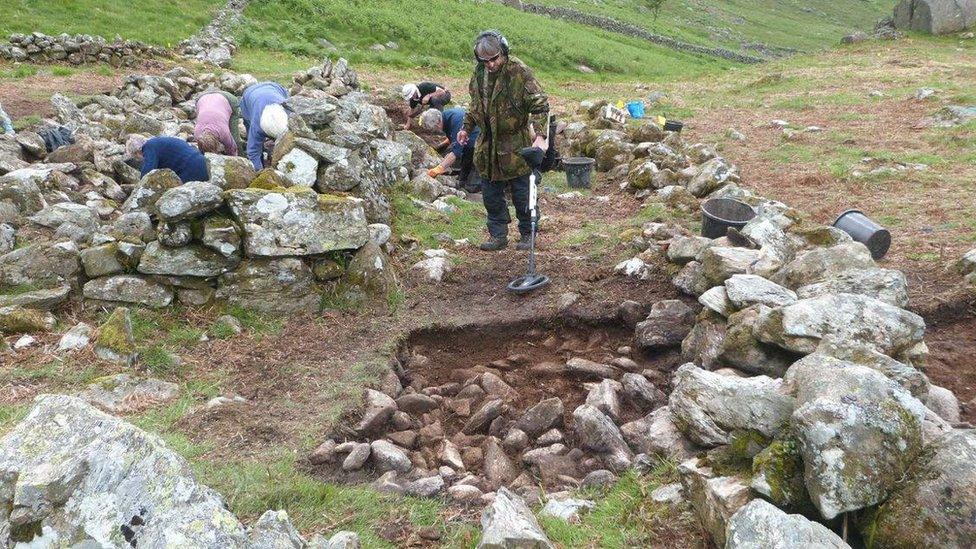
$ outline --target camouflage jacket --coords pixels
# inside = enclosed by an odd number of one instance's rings
[[[549,109],[548,99],[530,69],[516,57],[510,57],[494,76],[494,86],[487,85],[486,78],[489,74],[483,65],[478,65],[469,85],[471,103],[464,120],[463,127],[470,133],[476,125],[482,129],[475,145],[474,162],[481,176],[491,181],[503,181],[530,174],[531,169],[518,153],[521,148],[531,146],[532,142],[529,131],[529,122],[534,123],[537,132],[543,132]]]

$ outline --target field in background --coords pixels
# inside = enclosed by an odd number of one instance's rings
[[[12,33],[42,32],[51,35],[63,33],[100,35],[111,41],[117,34],[126,39],[134,39],[161,46],[175,46],[181,40],[194,34],[209,22],[215,10],[225,4],[224,0],[156,0],[150,3],[143,3],[121,0],[0,0],[0,37],[7,37]]]
[[[854,1],[818,0],[666,0],[656,19],[644,0],[530,0],[537,4],[570,8],[588,13],[611,17],[643,27],[656,33],[699,44],[738,49],[742,43],[764,43],[770,46],[791,48],[809,51],[818,50],[837,44],[842,36],[858,30],[870,32],[877,20],[891,13],[895,0],[858,0]]]

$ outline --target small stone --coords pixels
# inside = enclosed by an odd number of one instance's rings
[[[651,500],[657,503],[666,503],[676,505],[684,501],[683,494],[682,496],[683,489],[681,483],[672,483],[658,488],[651,492]]]

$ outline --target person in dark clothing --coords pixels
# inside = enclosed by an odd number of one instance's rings
[[[443,132],[450,142],[451,150],[445,156],[440,164],[427,172],[430,177],[436,177],[444,173],[457,162],[460,172],[458,178],[459,183],[469,192],[480,192],[480,178],[476,173],[472,174],[474,149],[474,144],[480,131],[476,126],[470,137],[467,145],[461,145],[457,140],[457,134],[462,129],[465,113],[464,108],[451,108],[442,112],[435,109],[430,109],[421,114],[421,126],[430,131]]]
[[[140,135],[133,135],[127,140],[126,150],[129,157],[142,163],[140,177],[144,176],[155,169],[169,169],[176,173],[183,183],[194,181],[209,181],[209,173],[204,155],[195,147],[180,138],[161,136],[148,139]]]
[[[418,84],[405,84],[401,90],[401,94],[404,100],[408,103],[405,109],[406,121],[403,129],[409,129],[413,118],[417,116],[429,107],[442,111],[447,104],[451,102],[451,92],[441,85],[430,82],[422,82]]]

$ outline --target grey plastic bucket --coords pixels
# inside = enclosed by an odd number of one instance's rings
[[[591,177],[593,166],[595,162],[594,158],[582,157],[570,157],[562,160],[562,164],[566,175],[568,186],[572,188],[590,188],[591,184]]]
[[[701,206],[702,219],[701,235],[708,238],[719,238],[727,235],[727,228],[743,228],[756,214],[754,209],[746,203],[734,199],[724,198],[707,199]]]
[[[843,212],[834,222],[833,226],[849,234],[854,240],[863,244],[868,248],[875,260],[881,259],[887,252],[891,243],[891,236],[889,231],[876,223],[865,215],[859,210],[854,209]]]

